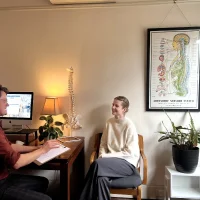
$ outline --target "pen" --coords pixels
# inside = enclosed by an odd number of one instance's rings
[[[66,146],[65,146],[60,143],[60,145],[61,147],[66,148]]]

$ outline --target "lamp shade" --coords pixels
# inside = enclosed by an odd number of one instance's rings
[[[44,115],[56,115],[61,114],[60,111],[59,107],[58,98],[54,97],[46,97],[45,101],[41,114]]]

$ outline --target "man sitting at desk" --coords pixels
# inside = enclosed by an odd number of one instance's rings
[[[9,173],[9,168],[19,169],[19,168],[29,164],[35,160],[41,155],[47,152],[52,148],[56,148],[60,145],[57,140],[51,140],[47,141],[44,145],[40,147],[32,146],[22,146],[18,144],[11,144],[6,137],[1,125],[1,120],[0,122],[0,200],[51,200],[51,198],[45,194],[44,194],[48,186],[48,179],[44,177],[36,176],[15,174]],[[0,85],[0,116],[7,115],[7,107],[9,106],[7,102],[7,97],[8,89]]]

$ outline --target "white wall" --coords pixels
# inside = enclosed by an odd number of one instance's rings
[[[166,16],[173,4],[164,5],[111,7],[105,8],[97,8],[45,10],[1,10],[0,13],[0,62],[1,66],[0,79],[0,83],[6,86],[12,91],[34,91],[35,95],[34,110],[34,122],[32,126],[37,128],[40,123],[38,119],[45,96],[64,96],[68,95],[68,76],[66,68],[73,66],[74,70],[74,88],[76,100],[76,112],[82,115],[81,123],[84,128],[73,133],[75,135],[85,136],[86,166],[88,170],[89,161],[89,157],[92,150],[93,140],[93,135],[97,132],[102,130],[106,120],[111,116],[110,109],[111,104],[114,97],[120,95],[126,95],[130,101],[131,105],[128,115],[135,123],[138,131],[144,136],[145,147],[145,151],[148,161],[148,184],[142,197],[155,198],[156,194],[155,189],[163,187],[164,177],[164,165],[172,165],[171,152],[171,145],[168,141],[161,144],[157,142],[159,135],[156,131],[160,128],[161,120],[168,120],[163,112],[145,112],[146,76],[146,32],[147,28],[161,27],[171,27],[196,26],[200,25],[199,19],[200,17],[200,4],[183,4],[179,5],[187,19],[187,21],[175,5],[172,11]],[[175,122],[183,117],[184,113],[172,113],[171,116]],[[198,128],[198,123],[199,113],[192,113]]]

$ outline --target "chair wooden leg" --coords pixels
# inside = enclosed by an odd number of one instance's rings
[[[141,200],[141,186],[138,186],[137,191],[138,189],[137,194],[137,200]]]

